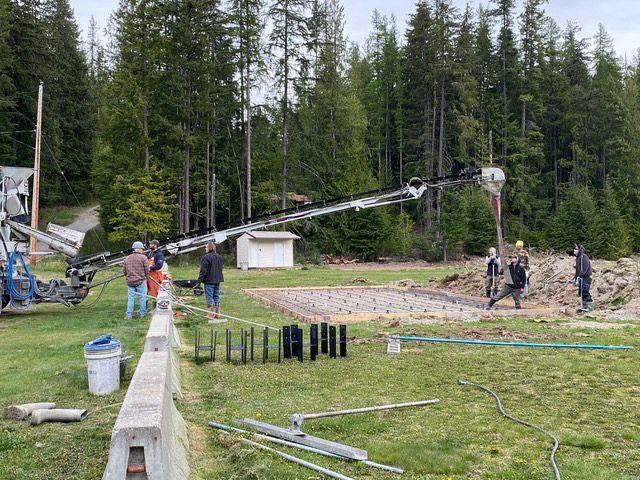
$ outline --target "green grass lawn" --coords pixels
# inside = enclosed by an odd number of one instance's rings
[[[458,377],[484,385],[499,394],[507,412],[555,433],[562,443],[555,457],[563,479],[585,480],[640,479],[640,398],[639,363],[640,328],[637,324],[621,329],[597,330],[569,328],[563,318],[543,323],[520,319],[389,327],[374,321],[348,326],[348,337],[355,337],[346,359],[258,364],[195,363],[193,352],[194,328],[210,329],[203,319],[192,316],[176,319],[185,344],[181,356],[184,400],[177,405],[189,428],[191,479],[321,479],[319,474],[229,440],[206,425],[209,419],[228,424],[235,418],[249,417],[286,427],[290,413],[316,412],[436,398],[441,402],[430,406],[305,421],[304,432],[368,450],[371,460],[407,469],[402,477],[361,465],[343,462],[284,447],[276,448],[358,479],[553,479],[549,458],[550,443],[543,435],[500,417],[492,397],[473,387],[456,385]],[[0,399],[4,405],[37,401],[55,401],[60,407],[87,408],[91,414],[85,422],[68,424],[51,423],[33,427],[24,422],[0,420],[0,479],[100,479],[107,459],[109,437],[127,386],[106,398],[89,395],[82,344],[102,333],[113,333],[130,353],[140,354],[148,322],[123,320],[126,295],[122,279],[108,286],[97,305],[71,309],[58,305],[41,305],[26,313],[4,311],[0,319]],[[354,277],[364,277],[374,284],[409,278],[423,283],[428,277],[445,275],[452,270],[345,271],[314,267],[287,271],[243,272],[226,269],[222,300],[223,313],[273,326],[293,323],[291,319],[242,295],[241,288],[349,284]],[[489,339],[526,339],[542,342],[624,344],[637,346],[631,351],[537,349],[463,345],[403,343],[400,356],[387,356],[383,332],[454,337],[470,335],[469,329]],[[173,266],[173,278],[191,278],[196,274],[196,265]],[[61,263],[51,262],[38,267],[43,278],[63,271]],[[217,328],[239,329],[241,324],[233,321]],[[191,301],[202,308],[203,297]],[[134,368],[130,363],[126,383]],[[92,304],[94,292],[84,306]]]

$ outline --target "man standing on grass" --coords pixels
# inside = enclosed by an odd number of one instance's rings
[[[159,241],[154,239],[149,244],[149,251],[147,254],[150,270],[147,282],[147,289],[149,297],[156,299],[163,280],[162,268],[164,264],[164,256],[162,252],[159,248]]]
[[[123,265],[123,271],[128,288],[128,299],[125,320],[132,319],[134,307],[135,297],[139,297],[140,308],[139,313],[141,318],[146,317],[147,278],[150,272],[148,260],[144,253],[144,246],[142,242],[137,241],[132,244],[133,252],[125,258]]]
[[[511,254],[508,259],[508,267],[511,275],[512,283],[506,283],[500,291],[490,299],[486,309],[490,310],[495,303],[504,298],[510,295],[513,297],[516,309],[521,309],[520,295],[521,289],[525,287],[526,278],[524,269],[519,265],[518,258],[515,254]]]
[[[223,268],[222,257],[216,251],[216,246],[214,242],[208,242],[205,247],[205,254],[201,261],[201,265],[198,280],[204,284],[205,295],[209,312],[206,318],[219,318],[220,308],[220,283],[224,281],[223,274]]]

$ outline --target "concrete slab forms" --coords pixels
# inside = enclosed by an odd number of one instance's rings
[[[186,456],[188,445],[184,421],[175,407],[170,387],[170,356],[168,352],[144,352],[141,357],[125,398],[112,433],[108,463],[103,476],[103,480],[127,480],[135,478],[142,478],[150,480],[180,480],[189,478],[189,469]],[[137,472],[143,475],[136,476]]]
[[[308,287],[275,289],[245,289],[243,292],[263,303],[302,322],[353,322],[404,317],[416,318],[467,319],[477,319],[490,316],[536,316],[558,314],[558,310],[537,308],[535,305],[527,304],[520,310],[506,306],[496,306],[490,311],[484,311],[488,299],[453,294],[446,292],[397,286],[379,286]],[[508,299],[503,302],[508,305]]]

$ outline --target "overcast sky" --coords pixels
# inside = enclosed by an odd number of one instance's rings
[[[638,53],[640,46],[640,31],[636,22],[640,21],[640,0],[549,0],[544,7],[546,13],[554,19],[563,30],[568,21],[573,21],[582,28],[581,37],[591,39],[597,31],[598,24],[602,23],[611,37],[618,55],[624,58],[625,53],[629,60]],[[416,0],[341,0],[345,10],[346,34],[350,40],[362,44],[370,31],[372,13],[375,8],[383,15],[389,17],[393,14],[397,18],[399,31],[404,34],[408,18],[415,10]],[[82,39],[86,37],[90,16],[94,16],[101,31],[106,26],[109,15],[118,6],[118,0],[70,0],[78,25],[83,32]],[[489,5],[488,0],[453,0],[453,4],[462,10],[468,2],[477,9],[478,4]],[[519,12],[524,0],[515,0]]]

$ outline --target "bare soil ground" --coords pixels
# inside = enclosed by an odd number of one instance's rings
[[[614,261],[596,260],[592,261],[594,271],[591,292],[594,299],[595,311],[588,315],[599,319],[624,320],[640,320],[640,254]],[[574,275],[575,258],[567,255],[543,255],[534,253],[530,255],[530,301],[542,307],[560,308],[565,307],[566,312],[572,312],[580,303],[577,290],[571,283]],[[403,262],[392,261],[384,262],[369,262],[342,264],[328,264],[327,268],[347,270],[388,270],[458,268],[459,272],[442,279],[434,280],[424,284],[407,279],[405,286],[429,288],[476,296],[484,296],[484,279],[486,268],[483,258],[474,258],[464,261],[442,262],[428,262],[420,260]]]
[[[596,260],[592,262],[594,272],[591,290],[596,310],[593,314],[599,318],[620,319],[640,319],[640,256],[636,255],[613,261]],[[556,307],[562,306],[569,307],[578,306],[580,302],[577,290],[572,284],[575,268],[575,258],[564,255],[530,255],[530,300],[538,305]],[[464,272],[439,280],[431,282],[432,286],[467,294],[482,295],[484,290],[484,259],[480,258],[468,263]]]

